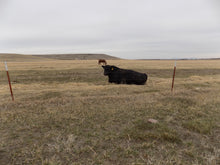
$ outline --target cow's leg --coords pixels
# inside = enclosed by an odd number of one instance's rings
[[[126,84],[126,79],[124,78],[122,79],[121,80],[121,84]]]

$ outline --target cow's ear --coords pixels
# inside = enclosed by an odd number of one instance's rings
[[[114,67],[116,66],[111,66],[111,71],[116,71],[120,68]]]

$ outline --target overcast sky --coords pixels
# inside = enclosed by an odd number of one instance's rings
[[[201,58],[220,57],[220,0],[0,0],[0,53],[48,54],[55,53],[103,53],[123,58],[132,59],[187,58]]]

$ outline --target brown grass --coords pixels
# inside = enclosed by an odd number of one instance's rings
[[[134,60],[112,60],[107,63],[148,73],[149,79],[145,86],[109,84],[103,73],[103,69],[98,65],[96,60],[66,61],[52,61],[24,62],[8,62],[15,99],[13,103],[11,99],[3,64],[0,65],[0,164],[109,164],[216,164],[220,164],[220,120],[220,60],[182,61],[177,61],[177,68],[174,95],[170,92],[172,72],[174,61]],[[152,124],[148,122],[149,117],[158,120],[158,124]]]

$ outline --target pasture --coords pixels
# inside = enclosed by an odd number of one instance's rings
[[[174,94],[171,93],[171,85],[174,61],[168,60],[107,60],[108,64],[123,68],[148,73],[147,85],[123,85],[109,84],[107,77],[103,75],[103,68],[97,64],[97,60],[35,60],[26,62],[12,61],[8,63],[9,73],[11,78],[15,101],[12,103],[3,62],[0,66],[0,164],[39,164],[44,165],[83,164],[142,164],[153,165],[176,164],[192,164],[211,165],[220,164],[220,60],[178,60],[174,88]],[[155,124],[147,122],[151,117],[159,122]]]

